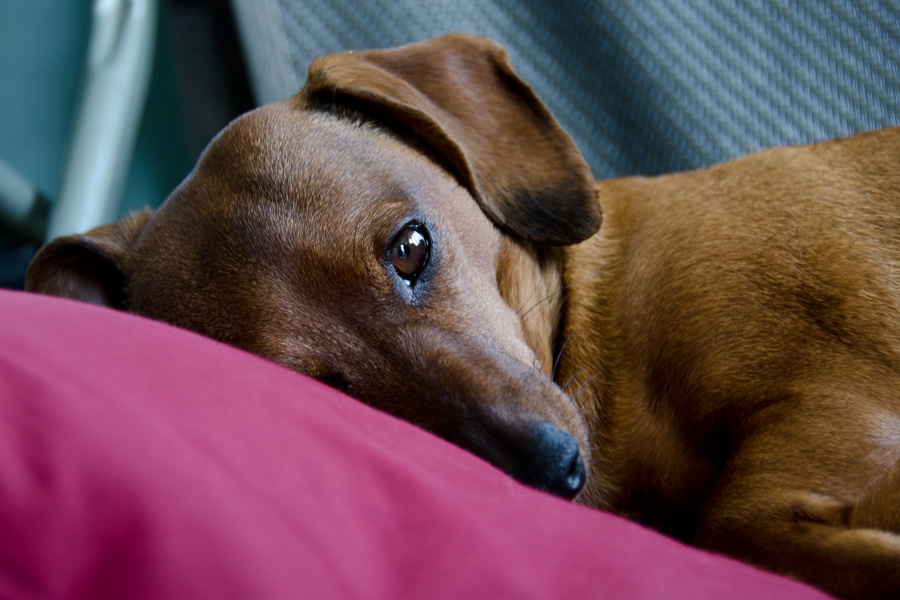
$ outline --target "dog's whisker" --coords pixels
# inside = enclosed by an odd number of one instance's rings
[[[523,313],[520,308],[516,311],[519,317],[523,322],[536,308],[562,294],[575,285],[591,280],[599,276],[608,269],[604,267],[597,270],[567,284],[561,285],[559,289],[548,294],[536,302]],[[532,296],[537,292],[535,291]]]
[[[551,371],[551,379],[555,380],[557,374],[557,370],[561,359],[567,347],[569,342],[575,335],[577,333],[581,331],[585,325],[582,325],[569,332],[556,354]]]
[[[560,385],[560,387],[564,393],[568,394],[567,390],[574,380],[589,368],[587,367],[583,367],[571,375],[564,385]]]
[[[602,371],[598,371],[579,385],[577,389],[569,396],[573,402],[585,392],[589,389],[587,385],[603,374]]]
[[[528,297],[521,302],[519,306],[515,308],[515,312],[520,319],[523,319],[524,317],[523,311],[525,306],[528,306],[532,301],[539,291],[536,285],[532,290]],[[539,301],[537,304],[541,303]]]
[[[561,286],[559,290],[552,292],[536,302],[527,310],[523,313],[517,310],[520,320],[525,321],[532,312],[543,304],[557,297],[563,293],[568,286]]]

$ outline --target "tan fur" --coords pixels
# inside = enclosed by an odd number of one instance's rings
[[[579,405],[587,416],[602,411],[592,428],[606,443],[594,454],[594,470],[610,482],[592,501],[701,544],[760,563],[776,566],[846,596],[887,597],[897,594],[900,538],[884,531],[897,531],[900,491],[896,481],[900,456],[900,297],[893,273],[900,259],[900,180],[894,168],[900,155],[900,128],[815,146],[772,150],[703,171],[650,179],[633,179],[600,183],[605,222],[599,235],[572,249],[565,280],[570,283],[570,328],[577,331],[559,363],[563,378],[595,356],[602,370]]]
[[[519,479],[570,497],[583,481],[564,478],[583,466],[589,476],[576,500],[627,516],[684,540],[800,578],[845,598],[900,597],[900,148],[900,128],[823,144],[770,150],[712,168],[683,174],[593,182],[570,140],[509,66],[500,47],[474,37],[451,36],[401,49],[337,55],[314,62],[306,88],[296,98],[260,109],[237,120],[212,143],[193,173],[158,212],[53,242],[36,258],[28,274],[29,289],[104,303],[174,323],[238,346],[334,385],[367,403],[412,421],[477,453]],[[399,231],[412,222],[428,227],[434,252],[421,281],[407,287],[392,269],[388,249]]]

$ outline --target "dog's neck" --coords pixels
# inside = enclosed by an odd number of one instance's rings
[[[525,341],[534,353],[534,367],[552,379],[556,363],[555,344],[562,312],[563,299],[562,290],[562,250],[547,246],[540,247],[514,237],[505,237],[497,261],[497,281],[500,292],[507,304],[514,309],[519,316]]]
[[[620,253],[607,251],[618,246],[606,238],[610,230],[605,229],[582,244],[565,248],[563,268],[561,275],[563,304],[560,310],[562,316],[557,334],[554,380],[575,403],[586,422],[590,435],[592,473],[581,499],[584,503],[609,510],[613,508],[621,483],[616,465],[607,463],[612,454],[600,451],[608,445],[611,405],[618,389],[619,326],[614,305],[621,270],[619,265]],[[583,365],[592,365],[592,369],[585,369]]]

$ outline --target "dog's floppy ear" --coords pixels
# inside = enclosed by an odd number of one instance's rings
[[[309,68],[309,77],[299,99],[314,105],[344,104],[391,126],[411,132],[435,150],[497,225],[531,241],[559,244],[572,244],[592,236],[600,226],[601,215],[592,175],[573,142],[527,85],[514,72],[503,47],[479,37],[456,34],[395,49],[343,53],[316,59]]]
[[[25,290],[65,297],[125,310],[127,302],[127,261],[134,242],[153,213],[149,209],[127,216],[118,222],[96,228],[83,235],[73,235],[56,238],[43,247],[31,262],[26,275]]]

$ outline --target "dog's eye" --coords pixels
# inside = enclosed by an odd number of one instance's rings
[[[422,225],[414,224],[405,228],[393,242],[390,252],[391,263],[398,274],[408,284],[412,284],[428,263],[430,252],[430,242],[427,230]]]

